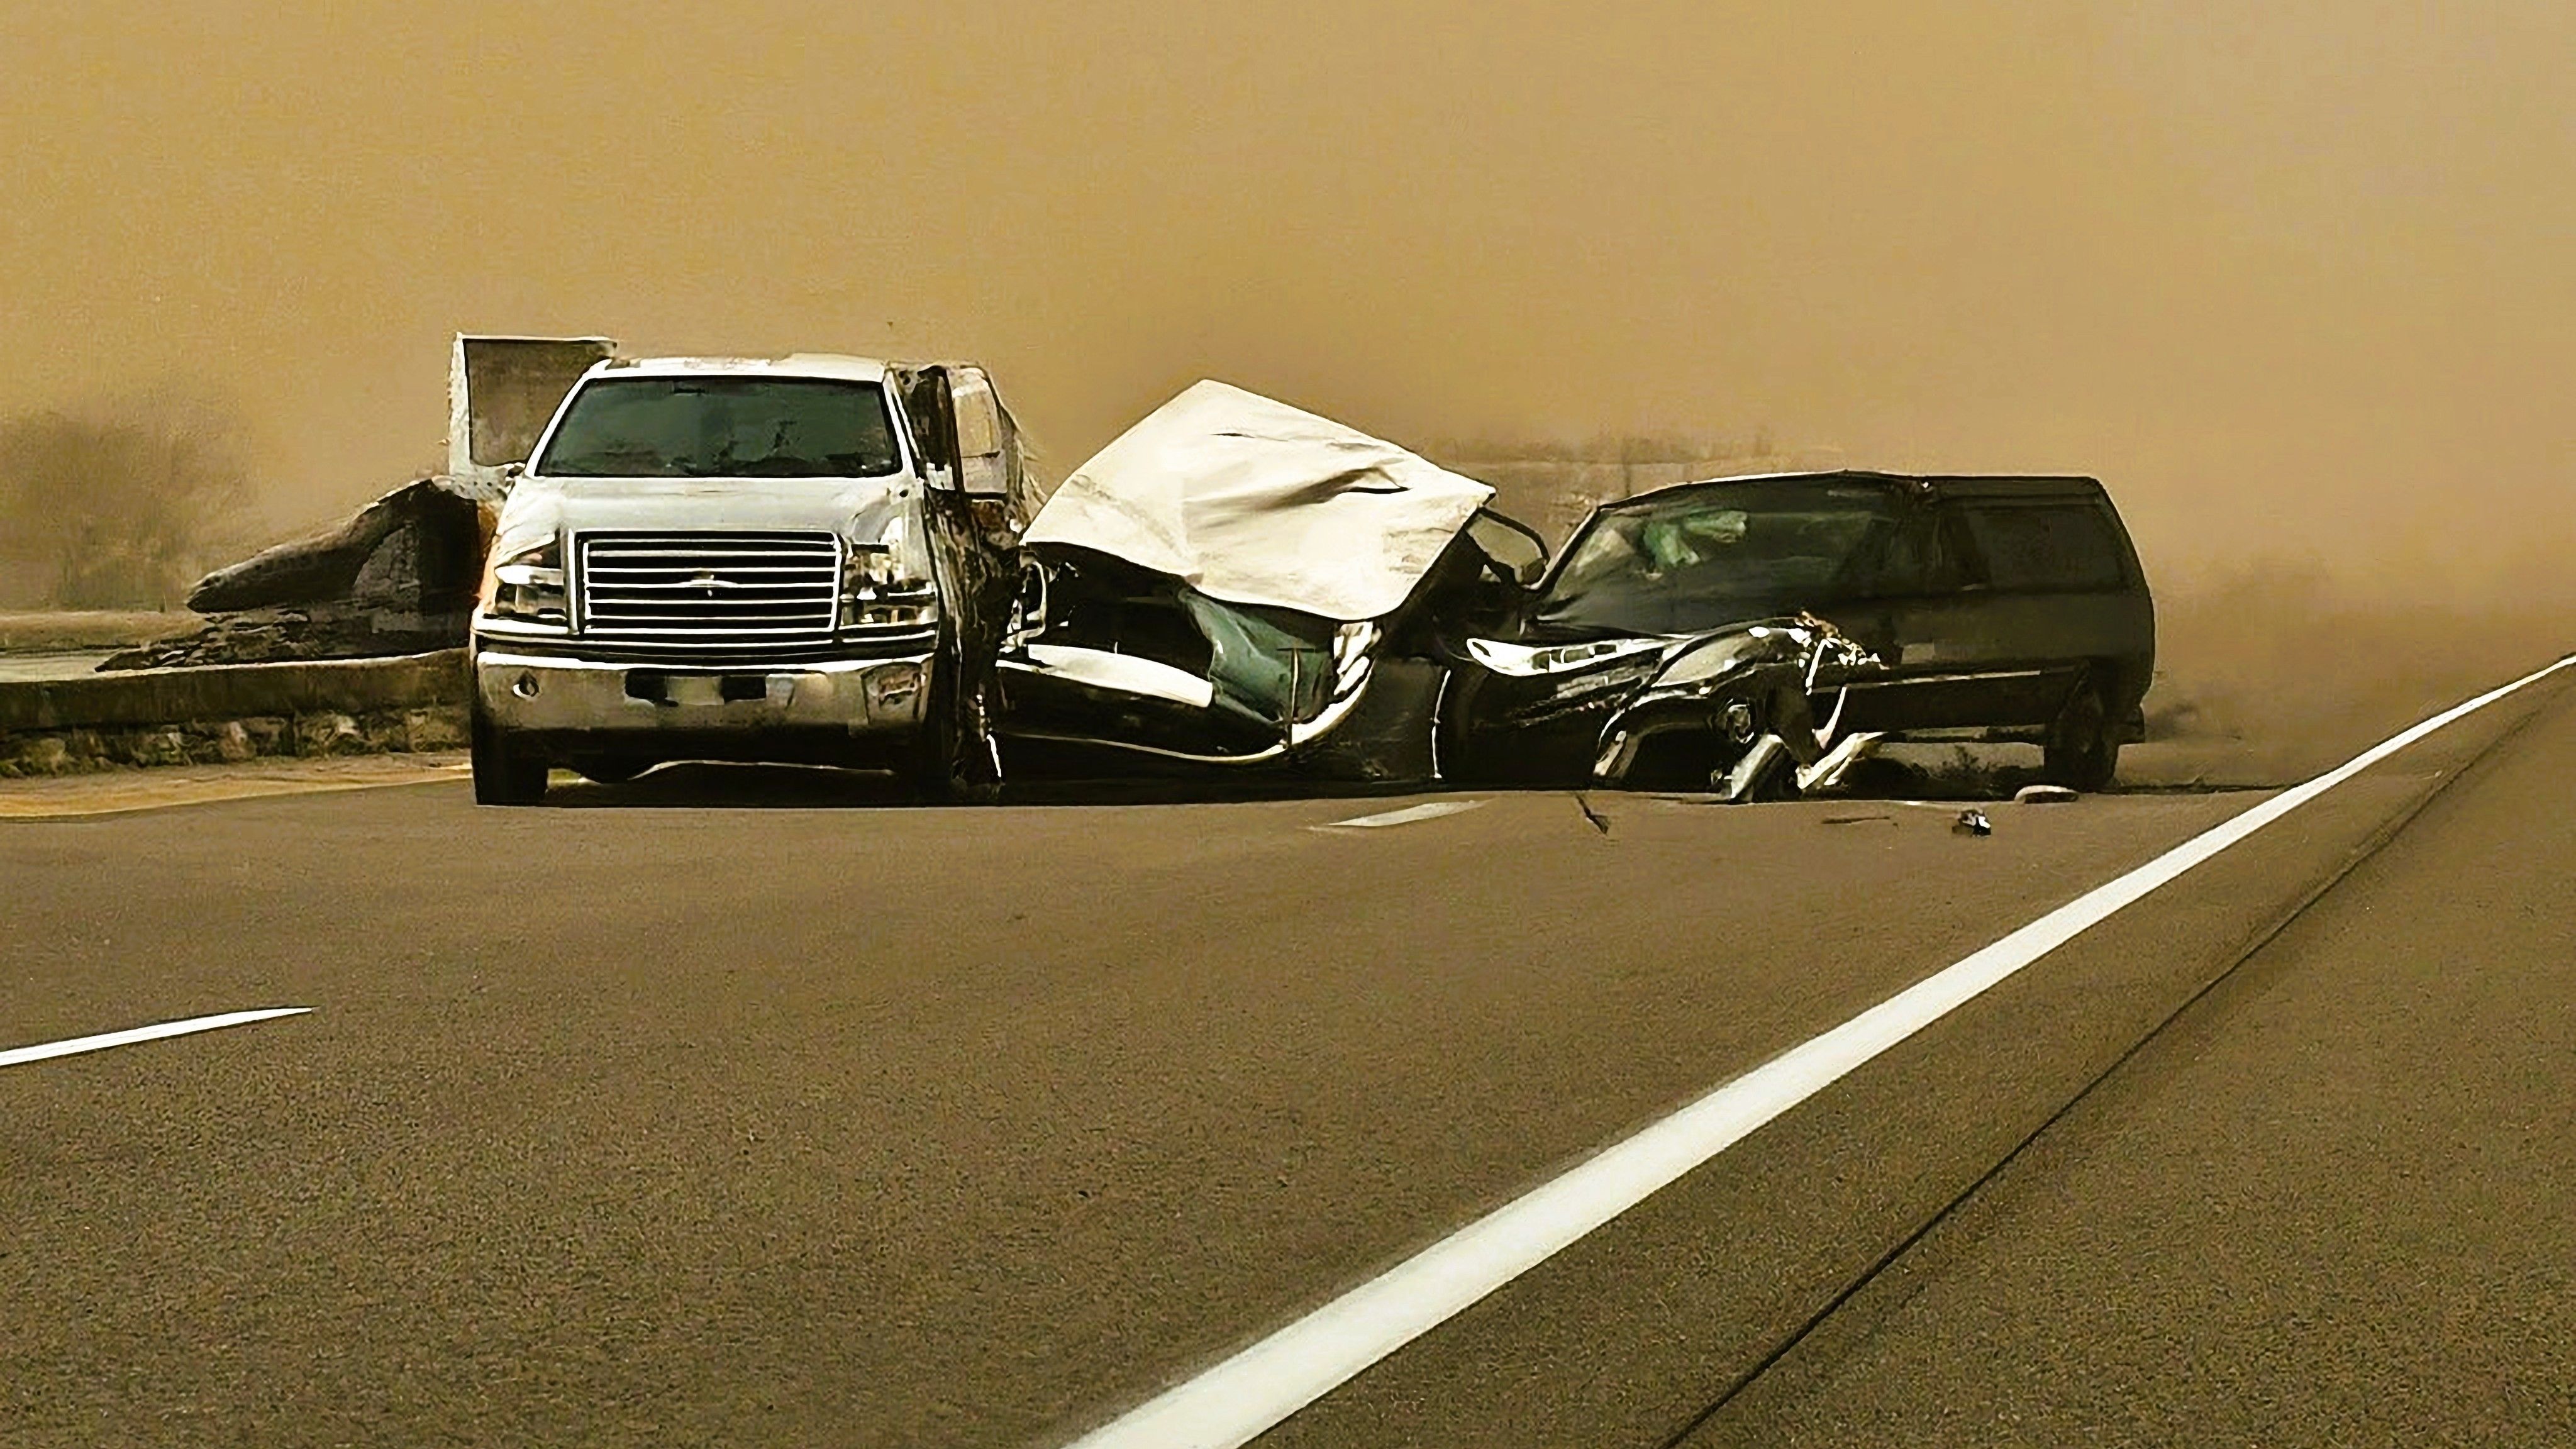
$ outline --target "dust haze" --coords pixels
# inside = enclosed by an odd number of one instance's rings
[[[203,572],[259,538],[253,514],[252,448],[233,410],[214,400],[147,392],[86,409],[35,413],[0,422],[0,543],[0,610],[40,603],[73,610],[173,609]]]
[[[2111,484],[2170,612],[2168,664],[2216,678],[2299,655],[2248,638],[2371,618],[2511,616],[2485,672],[2569,642],[2576,424],[2564,338],[2576,333],[2576,9],[2554,0],[2443,7],[2372,0],[2165,3],[1401,4],[864,7],[820,3],[360,6],[102,3],[76,8],[0,0],[0,277],[0,420],[173,385],[237,398],[257,453],[258,521],[273,533],[315,524],[430,468],[439,454],[447,337],[456,330],[610,333],[649,351],[837,350],[986,359],[1053,458],[1075,461],[1190,380],[1217,375],[1406,442],[1758,436],[1801,459],[1903,469],[2087,471]],[[2217,630],[2186,625],[2196,600],[2254,600]]]

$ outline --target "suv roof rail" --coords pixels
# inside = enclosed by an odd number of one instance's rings
[[[2106,491],[2097,478],[2074,474],[1915,474],[1855,468],[1734,475],[1665,485],[1604,504],[1613,507],[1698,488],[1750,482],[1817,483],[1844,481],[1911,485],[1938,493],[1973,496],[2052,495],[2100,495]]]

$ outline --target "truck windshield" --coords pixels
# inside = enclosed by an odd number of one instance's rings
[[[1601,510],[1573,542],[1563,565],[1530,616],[1535,631],[1543,635],[1690,632],[1769,614],[1821,607],[1878,592],[1901,519],[1897,499],[1884,487],[1867,484],[1822,484],[1809,480],[1721,484]]]
[[[882,389],[877,384],[842,380],[765,377],[614,377],[594,380],[578,390],[534,472],[557,477],[835,478],[880,476],[897,472],[901,461]]]

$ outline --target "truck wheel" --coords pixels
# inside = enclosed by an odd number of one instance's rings
[[[991,732],[992,717],[989,673],[981,674],[962,691],[955,651],[944,647],[936,659],[924,719],[906,775],[913,796],[924,804],[991,804],[999,801],[1001,781],[996,745]]]
[[[2097,792],[2109,786],[2115,776],[2120,745],[2112,736],[2107,707],[2098,688],[2088,684],[2080,688],[2050,727],[2043,746],[2043,772],[2048,781],[2084,792]]]
[[[477,804],[513,806],[539,804],[545,795],[548,763],[511,742],[507,734],[494,728],[478,714],[473,720],[471,744],[472,776]]]

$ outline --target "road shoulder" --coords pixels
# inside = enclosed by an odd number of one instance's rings
[[[468,765],[462,753],[418,753],[289,760],[259,760],[233,765],[126,768],[82,774],[0,780],[0,821],[58,821],[259,798],[452,782],[462,778]]]
[[[1687,1442],[1714,1445],[2152,1442],[2415,1443],[2576,1441],[2576,1336],[2566,1332],[2565,1304],[2576,1296],[2576,1182],[2562,1126],[2576,1115],[2576,910],[2565,904],[2564,863],[2576,857],[2576,712],[2564,694],[2109,1079]]]

